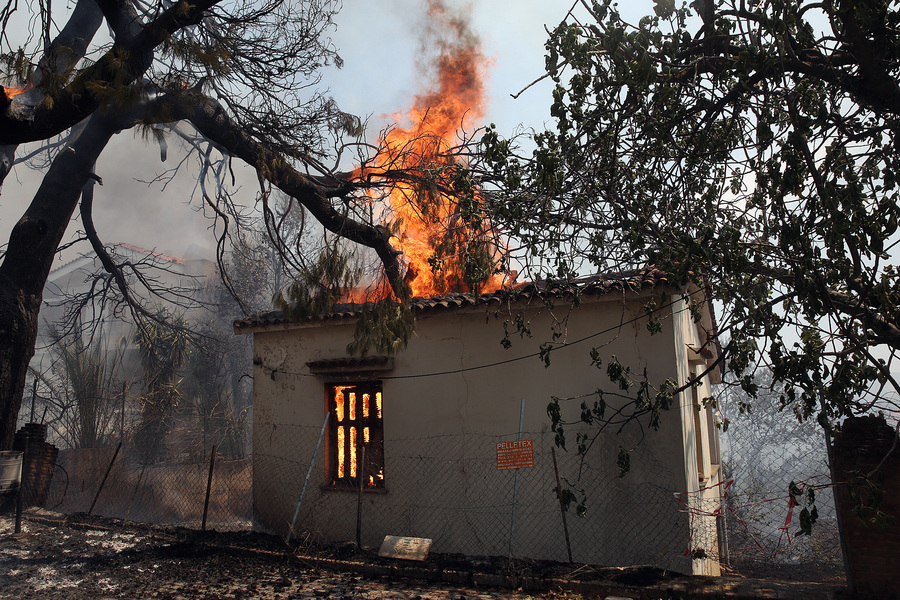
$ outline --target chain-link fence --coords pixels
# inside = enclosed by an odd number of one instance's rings
[[[305,477],[316,450],[319,428],[279,425],[272,425],[257,434],[268,439],[269,446],[282,449],[277,455],[256,453],[254,482],[258,515],[264,524],[280,532],[288,530],[293,514],[298,514],[293,535],[316,541],[354,540],[359,510],[363,545],[377,545],[386,534],[432,538],[434,551],[475,555],[526,556],[530,558],[567,560],[567,544],[558,497],[552,432],[524,432],[523,439],[534,440],[533,468],[497,470],[497,443],[515,440],[516,436],[471,434],[385,440],[384,490],[369,490],[361,495],[323,486],[324,458],[319,454],[311,484],[304,489]],[[587,497],[586,515],[577,517],[574,504],[567,514],[570,550],[574,561],[608,565],[668,565],[683,557],[689,541],[686,518],[679,513],[680,506],[673,496],[675,476],[651,454],[636,457],[633,472],[624,478],[617,477],[615,456],[597,456],[583,464],[574,452],[555,451],[561,485],[571,488],[577,498]]]
[[[690,558],[720,559],[731,571],[750,576],[773,576],[800,579],[837,579],[843,568],[823,438],[763,444],[751,432],[734,425],[723,438],[722,482],[691,494],[682,491],[683,481],[664,464],[660,449],[644,442],[632,453],[631,471],[620,478],[615,456],[624,439],[592,449],[592,459],[583,463],[575,453],[558,450],[550,431],[526,432],[522,438],[534,441],[534,467],[497,470],[496,444],[516,439],[516,435],[470,434],[384,440],[384,489],[359,494],[325,485],[326,443],[315,453],[321,428],[271,424],[255,432],[280,452],[239,457],[210,456],[213,448],[180,451],[176,431],[169,434],[166,454],[149,463],[146,449],[127,444],[117,447],[60,450],[43,506],[64,513],[84,512],[136,521],[200,528],[206,511],[206,528],[221,530],[263,529],[285,534],[295,514],[294,538],[309,543],[355,540],[358,525],[364,546],[377,546],[387,534],[431,538],[434,552],[566,560],[607,566],[654,565],[687,571]],[[563,487],[574,493],[565,531],[557,494],[557,472]],[[814,508],[818,514],[810,535],[799,535],[801,510]],[[794,507],[787,489],[792,481],[800,486]],[[577,516],[576,506],[583,497],[587,499],[585,516]],[[809,503],[808,489],[815,488],[815,505]]]
[[[125,435],[120,443],[103,447],[65,448],[66,437],[58,435],[53,427],[36,423],[25,424],[15,435],[14,449],[24,452],[23,471],[23,497],[26,505],[41,507],[66,514],[85,513],[155,524],[201,528],[206,518],[206,527],[221,530],[245,530],[252,527],[252,458],[245,440],[250,431],[237,431],[232,428],[205,428],[190,419],[175,419],[145,444],[138,443],[139,436]]]
[[[525,432],[522,438],[534,440],[533,468],[497,470],[496,443],[514,440],[516,436],[471,434],[385,440],[385,492],[366,492],[360,513],[357,494],[324,487],[325,455],[320,452],[310,472],[320,428],[280,425],[256,434],[278,438],[281,454],[229,459],[196,452],[174,455],[178,445],[169,433],[168,454],[148,464],[146,449],[128,443],[119,447],[70,449],[59,451],[44,507],[65,513],[85,512],[135,521],[200,528],[206,508],[206,527],[222,530],[264,529],[283,533],[296,510],[295,538],[313,543],[354,540],[358,514],[364,545],[376,547],[387,534],[432,538],[434,552],[566,560],[570,551],[575,562],[609,565],[677,565],[685,571],[683,558],[693,542],[688,520],[675,494],[677,479],[652,452],[635,454],[633,471],[624,478],[619,478],[614,454],[600,450],[592,461],[582,463],[574,453],[556,450],[552,432]],[[557,469],[562,486],[572,490],[576,498],[567,514],[567,537],[557,496]],[[574,505],[584,497],[587,501],[585,516],[578,517]],[[312,473],[301,505],[297,506],[308,473]]]
[[[765,405],[751,418],[737,419],[723,438],[723,460],[724,478],[728,483],[726,502],[723,509],[729,566],[732,570],[743,575],[808,580],[840,580],[844,573],[835,504],[824,433],[812,424],[799,424],[791,413],[765,412]],[[807,520],[815,517],[807,533],[801,533]]]
[[[144,464],[145,453],[131,444],[119,447],[71,449],[59,453],[44,507],[63,513],[83,512],[141,522],[201,529],[205,512],[207,528],[221,530],[246,530],[252,528],[251,484],[252,480],[252,458],[227,459],[218,453],[214,461],[210,457],[184,457],[180,460]]]

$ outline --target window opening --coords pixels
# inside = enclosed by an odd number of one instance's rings
[[[384,488],[384,450],[383,446],[382,389],[380,382],[362,382],[350,385],[338,384],[328,384],[328,408],[334,416],[329,425],[330,442],[328,468],[329,484],[334,487],[358,489],[359,477],[363,477],[364,486],[368,488]],[[360,473],[360,459],[363,455],[365,462]],[[360,452],[365,444],[365,453]]]

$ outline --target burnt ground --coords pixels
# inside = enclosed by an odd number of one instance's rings
[[[26,514],[21,534],[14,534],[14,515],[0,514],[0,599],[96,600],[129,599],[189,600],[298,600],[307,598],[420,600],[567,599],[615,596],[637,598],[697,598],[720,597],[729,591],[739,598],[826,598],[835,587],[783,588],[772,582],[758,583],[707,578],[693,578],[649,568],[612,569],[556,563],[451,555],[432,555],[426,563],[379,558],[373,551],[357,551],[353,545],[312,548],[288,548],[280,538],[258,533],[216,533],[164,528],[87,515],[64,515],[33,509]]]
[[[24,516],[22,534],[14,535],[14,515],[0,515],[0,598],[21,599],[109,600],[119,598],[274,600],[326,598],[486,600],[497,598],[559,598],[572,596],[553,591],[527,592],[484,584],[525,581],[525,577],[547,577],[575,572],[573,577],[590,576],[591,569],[566,565],[434,554],[427,564],[381,558],[369,551],[358,552],[353,545],[299,549],[287,547],[280,538],[258,533],[218,533],[162,528],[85,515],[64,516],[34,509]],[[658,570],[615,571],[622,584],[672,579]]]

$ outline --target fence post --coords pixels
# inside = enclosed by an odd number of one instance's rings
[[[26,478],[26,469],[27,461],[25,460],[29,449],[29,436],[25,436],[24,450],[22,456],[22,464],[20,472],[18,487],[16,498],[15,523],[14,534],[20,534],[22,530],[22,518],[24,499],[24,489]]]
[[[517,505],[519,474],[519,468],[516,468],[514,476],[514,488],[509,540],[509,547],[508,551],[509,557],[512,557],[513,551],[514,534]],[[518,440],[521,440],[523,435],[524,420],[525,398],[521,399],[519,428],[518,435]]]
[[[130,501],[125,514],[124,521],[129,521],[130,513],[134,503],[145,473],[146,468],[146,464],[141,466],[141,470]]]
[[[362,502],[363,497],[364,481],[365,453],[366,445],[361,443],[360,442],[358,474],[358,498],[357,513],[356,536],[357,548],[362,550],[361,537]],[[360,431],[360,438],[362,434]]]
[[[205,531],[206,529],[208,510],[215,461],[216,450],[216,446],[213,444],[211,452],[207,486],[206,491],[203,514],[202,520],[201,531]]]
[[[559,475],[555,447],[551,446],[551,450],[555,475],[557,484],[557,490],[563,524],[568,558],[570,564],[573,562],[569,532],[567,524],[566,508],[563,500],[561,482]]]
[[[104,487],[120,449],[122,445],[120,441],[109,464],[105,474],[98,489],[91,505],[87,514],[91,515],[98,499]]]
[[[854,598],[896,598],[900,557],[896,551],[900,528],[897,524],[900,508],[900,460],[896,447],[900,438],[897,427],[888,424],[884,416],[862,416],[846,418],[832,439],[831,458],[835,475],[834,480],[835,506],[840,519],[842,543],[847,549],[846,574],[850,596]]]
[[[314,452],[302,488],[295,510],[291,523],[285,538],[285,544],[289,543],[307,487],[309,479],[313,470],[323,437],[330,415],[330,410],[326,414]]]
[[[121,408],[120,431],[120,442],[124,441],[125,414],[125,406],[127,386],[127,382],[123,381],[121,396]]]
[[[32,395],[31,404],[30,419],[29,423],[34,423],[36,403],[37,391],[38,378],[36,376],[33,380]]]

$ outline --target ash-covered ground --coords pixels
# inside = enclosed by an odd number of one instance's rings
[[[77,600],[150,599],[167,600],[271,600],[330,599],[465,600],[524,599],[567,600],[603,597],[660,598],[708,598],[733,597],[758,599],[821,600],[843,597],[843,584],[726,577],[689,577],[649,567],[603,567],[514,559],[433,554],[425,563],[379,558],[371,549],[360,551],[348,544],[322,548],[290,548],[279,538],[255,532],[233,533],[202,532],[146,525],[94,516],[58,514],[31,508],[23,522],[22,533],[14,534],[14,515],[0,512],[0,599]],[[550,585],[534,589],[571,589],[581,583],[582,593],[521,591],[488,586],[489,579],[511,581],[541,580]],[[447,575],[463,577],[449,581],[473,582],[479,585],[454,585],[442,582]],[[402,577],[416,569],[424,579]]]
[[[255,534],[207,534],[120,523],[96,517],[61,516],[32,510],[23,521],[22,534],[14,534],[14,515],[0,515],[0,599],[87,600],[137,599],[184,600],[190,599],[289,600],[309,598],[362,599],[421,599],[462,600],[536,597],[507,590],[466,588],[421,581],[362,575],[319,568],[278,543],[277,538]]]

